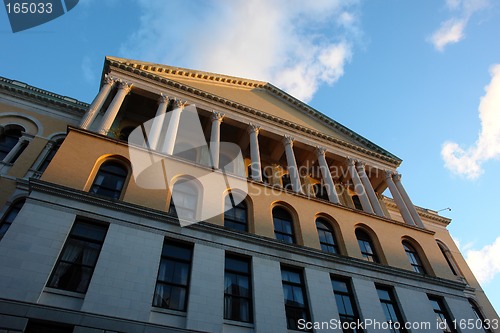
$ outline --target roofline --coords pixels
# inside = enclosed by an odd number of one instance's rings
[[[43,101],[56,106],[84,113],[89,108],[89,104],[70,97],[61,95],[45,90],[35,87],[19,81],[6,78],[0,76],[0,89],[19,95],[31,98],[39,101]]]

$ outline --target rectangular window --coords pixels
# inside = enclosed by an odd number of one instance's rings
[[[377,291],[387,322],[390,323],[390,327],[389,331],[394,333],[405,332],[404,326],[404,322],[400,311],[398,307],[394,292],[391,287],[381,286],[376,286]]]
[[[224,293],[224,318],[226,319],[245,322],[252,322],[252,299],[251,276],[251,267],[250,258],[241,257],[227,254],[225,260]]]
[[[72,228],[56,265],[49,280],[48,287],[56,288],[74,292],[85,293],[88,287],[95,267],[107,232],[108,226],[84,221],[76,220]]]
[[[333,290],[337,306],[339,313],[340,321],[343,323],[357,323],[360,319],[356,305],[352,288],[350,280],[346,278],[338,277],[332,277],[331,280]],[[360,329],[355,329],[356,326],[352,325],[354,329],[344,328],[343,326],[343,333],[360,333],[364,332]]]
[[[158,307],[181,311],[186,311],[190,275],[193,247],[191,244],[187,244],[166,240],[163,247],[155,292],[153,300],[153,306]]]
[[[302,270],[288,267],[282,267],[281,269],[285,308],[288,329],[299,330],[298,325],[298,320],[303,319],[308,323],[310,320],[309,310],[306,295],[304,279]]]
[[[452,322],[450,315],[446,309],[443,298],[437,296],[429,295],[428,294],[428,298],[433,308],[439,326],[439,328],[443,329],[443,332],[448,333],[456,332],[451,324]]]

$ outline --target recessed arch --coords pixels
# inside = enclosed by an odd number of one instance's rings
[[[415,272],[434,276],[435,275],[431,265],[423,249],[417,241],[411,237],[406,235],[401,238],[401,243],[405,251],[411,266]]]
[[[450,269],[450,270],[454,275],[459,277],[463,277],[463,275],[460,270],[460,269],[455,260],[451,252],[446,244],[440,240],[437,239],[436,242]]]
[[[194,220],[199,216],[201,209],[203,193],[203,185],[194,177],[189,175],[181,174],[173,177],[170,183],[167,200],[168,204],[168,213],[177,217]]]
[[[0,126],[6,127],[9,125],[15,125],[22,126],[25,130],[23,131],[27,134],[34,136],[41,136],[43,132],[43,126],[41,122],[37,119],[29,115],[23,114],[16,112],[5,112],[0,115]]]
[[[271,206],[271,214],[273,221],[275,237],[279,240],[291,244],[302,244],[301,231],[299,226],[299,222],[298,215],[295,209],[289,204],[285,202],[281,201],[275,201]]]
[[[364,224],[360,223],[355,226],[355,233],[362,256],[366,261],[376,262],[378,263],[387,264],[387,261],[377,236],[373,229]]]
[[[239,189],[229,189],[224,192],[222,203],[223,207],[224,226],[231,229],[248,232],[254,232],[253,217],[253,203],[249,195]]]
[[[131,170],[132,172],[130,161],[122,155],[112,154],[107,154],[99,157],[96,161],[84,189],[85,191],[106,197],[119,200],[123,199],[125,191],[131,176]]]
[[[314,219],[320,240],[320,245],[323,251],[332,253],[341,254],[345,254],[347,253],[340,228],[338,222],[334,218],[329,215],[325,213],[317,213],[314,218]],[[326,234],[329,230],[333,235],[333,240],[335,243],[335,248],[336,248],[334,252],[330,251],[324,247],[328,247],[329,243],[325,237],[329,236]],[[318,226],[318,222],[326,225],[326,230],[323,231],[323,241],[322,238],[322,234],[320,231],[321,228]]]

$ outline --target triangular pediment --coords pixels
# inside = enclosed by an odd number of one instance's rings
[[[114,57],[106,57],[106,65],[130,70],[131,72],[145,76],[151,75],[175,82],[185,87],[189,87],[201,92],[216,96],[225,101],[234,102],[249,108],[299,126],[321,133],[345,143],[356,146],[383,156],[395,164],[399,164],[401,160],[387,151],[333,120],[271,84],[266,82],[194,70]]]

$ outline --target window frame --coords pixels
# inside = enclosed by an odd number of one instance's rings
[[[1,241],[12,224],[13,223],[26,202],[26,198],[24,197],[15,200],[11,203],[4,214],[0,220],[0,241]],[[12,215],[15,210],[14,216],[12,218],[11,214]]]
[[[284,296],[284,303],[287,326],[287,329],[292,330],[301,331],[298,327],[298,320],[303,319],[307,322],[311,322],[311,316],[306,287],[303,269],[284,265],[281,265],[281,273],[282,285]],[[288,298],[287,300],[286,296],[285,286],[290,286],[293,290],[292,294],[295,295],[295,290],[300,290],[303,301],[304,306],[299,306],[287,304]],[[293,310],[297,310],[301,311],[305,314],[305,318],[297,318],[297,321],[293,321],[294,318],[289,317],[289,311]],[[284,280],[284,272],[288,272],[299,275],[299,282],[296,282]],[[291,326],[291,322],[295,324],[295,326]]]
[[[170,192],[170,200],[168,210],[169,214],[178,218],[178,214],[176,205],[173,197],[174,192],[176,192],[176,186],[186,186],[194,191],[190,193],[186,191],[180,191],[180,193],[187,194],[193,198],[195,203],[194,207],[180,206],[182,210],[191,212],[190,216],[183,216],[194,220],[197,218],[199,209],[200,199],[200,189],[198,185],[191,179],[185,178],[181,178],[176,180]]]
[[[282,206],[276,206],[272,208],[273,227],[276,240],[288,244],[297,244],[297,240],[294,219],[292,213],[287,209]],[[291,234],[281,230],[277,230],[276,220],[278,220],[282,226],[283,223],[289,223],[291,232]],[[289,216],[289,220],[285,219],[281,217],[275,217],[275,210],[285,212]],[[290,241],[284,239],[290,239]]]
[[[101,163],[94,176],[91,184],[88,191],[89,193],[100,197],[107,198],[115,200],[120,200],[123,198],[128,182],[130,174],[130,170],[128,165],[117,159],[107,159]],[[105,187],[101,185],[96,184],[96,181],[100,174],[105,172],[107,175],[118,176],[123,178],[123,184],[119,190]],[[124,176],[120,175],[113,172],[106,171],[102,171],[103,167],[105,168],[107,165],[119,167],[124,171]],[[118,197],[106,195],[98,192],[100,188],[113,193],[119,194]],[[94,190],[95,187],[98,190]]]
[[[0,141],[0,149],[1,147],[0,153],[5,154],[0,160],[0,162],[9,163],[14,163],[16,159],[17,159],[24,149],[22,148],[18,151],[14,157],[7,161],[4,161],[5,159],[12,151],[19,142],[23,136],[26,131],[24,127],[16,124],[9,124],[4,127],[3,133],[0,134],[0,140],[5,140],[8,138],[17,138],[14,144],[10,146],[5,144]],[[8,151],[4,148],[8,147]],[[26,144],[24,148],[26,148]]]
[[[355,235],[357,240],[359,249],[362,256],[365,261],[377,263],[381,263],[380,257],[378,253],[374,243],[373,238],[365,229],[357,227],[355,231]],[[369,245],[371,252],[367,252],[367,244]],[[371,258],[372,260],[368,259]],[[363,248],[362,246],[363,243]]]
[[[408,331],[405,328],[405,320],[399,304],[393,287],[389,286],[381,285],[375,285],[377,292],[378,298],[383,310],[387,323],[392,322],[398,322],[400,325],[400,329],[398,329],[391,327],[388,328],[389,331],[395,333],[400,332],[404,333]],[[389,299],[383,299],[381,296],[379,291],[384,291],[388,293]],[[396,317],[397,321],[393,321],[392,314],[393,313]],[[390,312],[389,305],[392,310],[392,313]],[[388,313],[392,318],[388,318]],[[385,310],[387,307],[387,313]]]
[[[332,285],[333,292],[338,311],[339,317],[341,323],[346,322],[356,322],[361,321],[360,313],[358,307],[352,284],[352,279],[346,277],[331,275],[330,277]],[[342,314],[341,310],[337,296],[343,297],[343,304],[345,304],[344,297],[347,297],[349,300],[353,314],[352,315],[346,314]],[[347,293],[346,291],[336,290],[334,286],[334,280],[338,282],[346,284]],[[355,332],[358,333],[362,333],[364,332],[361,328],[356,330],[346,328],[341,330],[345,333]],[[350,320],[343,320],[343,317],[349,317]]]
[[[80,218],[76,218],[67,237],[57,260],[52,270],[51,274],[47,283],[47,287],[81,294],[85,294],[88,290],[96,267],[109,229],[109,225],[104,223],[92,221]],[[62,264],[66,264],[71,266],[71,268],[67,268],[65,273],[74,267],[86,268],[90,271],[88,280],[82,291],[78,291],[79,283],[74,290],[70,288],[57,285],[55,279],[59,266]],[[92,265],[88,265],[81,263],[76,263],[76,262],[63,259],[66,252],[71,245],[72,241],[91,243],[98,246],[98,252],[95,259],[95,263]],[[73,234],[79,224],[92,225],[90,226],[101,228],[102,234],[102,240],[98,240],[80,235]],[[85,249],[91,248],[89,247],[82,246],[82,255]]]
[[[446,322],[447,330],[443,330],[444,333],[455,333],[457,332],[452,323],[453,319],[447,307],[443,297],[438,296],[430,294],[427,294],[429,300],[431,304],[433,310],[436,316],[436,320],[441,322],[444,320]],[[433,304],[437,304],[438,309],[435,308]]]
[[[316,218],[315,222],[320,244],[321,250],[326,253],[336,254],[340,255],[340,249],[338,241],[336,234],[335,229],[328,220],[320,216]],[[325,241],[322,241],[320,230],[324,233],[330,233],[334,243],[329,243]],[[330,247],[333,248],[333,251],[330,251]],[[322,225],[323,227],[318,226],[318,224]]]
[[[194,244],[171,239],[164,239],[158,270],[152,302],[152,306],[156,308],[167,309],[173,311],[186,312],[188,305],[193,260],[194,252]],[[184,289],[185,293],[184,292],[183,308],[175,308],[155,304],[157,295],[161,295],[157,291],[159,284],[172,287]],[[160,279],[160,275],[162,268],[162,261],[164,260],[176,263],[187,264],[188,266],[188,270],[185,284],[161,280]],[[167,245],[191,251],[189,260],[169,255],[164,253]]]
[[[427,274],[427,270],[425,267],[419,252],[418,251],[415,246],[408,241],[403,239],[402,244],[402,245],[408,258],[409,262],[412,267],[413,271],[420,274]]]
[[[224,319],[233,321],[237,321],[247,323],[253,323],[253,297],[252,274],[252,262],[251,257],[243,256],[226,252],[225,256],[224,275]],[[226,274],[232,274],[238,276],[236,277],[242,276],[247,278],[248,284],[248,296],[235,295],[231,293],[226,292],[226,288],[225,284],[226,278]],[[246,300],[248,305],[248,320],[244,320],[231,317],[226,313],[226,298],[233,299],[233,298],[242,299]],[[243,262],[247,265],[248,271],[244,272],[240,270],[233,269],[228,267],[227,263],[228,259]]]
[[[224,198],[224,227],[229,229],[234,230],[245,232],[249,232],[249,214],[248,203],[246,199],[243,200],[236,205],[233,204],[235,199],[235,194],[229,192]],[[235,210],[235,209],[240,210],[244,210],[245,221],[244,222],[234,217],[229,216],[228,212]],[[227,202],[228,198],[232,207],[228,210]],[[233,226],[240,226],[240,228],[235,227]]]

